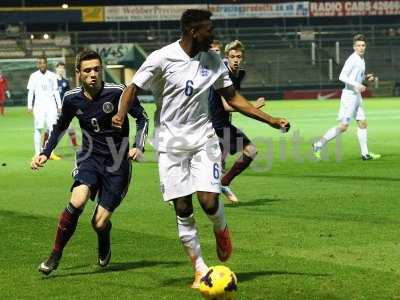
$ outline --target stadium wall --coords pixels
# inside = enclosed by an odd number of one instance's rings
[[[398,53],[400,53],[400,1],[375,1],[357,1],[358,5],[351,5],[344,1],[313,1],[302,1],[267,4],[248,1],[243,1],[239,4],[229,4],[216,1],[205,3],[198,0],[198,4],[182,5],[162,5],[108,6],[72,7],[66,10],[58,7],[43,7],[5,8],[0,4],[0,27],[7,29],[9,25],[21,22],[20,32],[15,33],[5,30],[0,33],[0,58],[30,59],[43,53],[50,57],[61,58],[72,64],[67,67],[73,75],[73,57],[79,50],[97,45],[107,45],[111,48],[119,49],[122,45],[136,42],[145,54],[170,42],[179,37],[178,20],[182,10],[191,7],[208,8],[214,12],[217,36],[225,43],[235,39],[241,39],[246,45],[246,65],[248,79],[243,86],[243,93],[250,97],[265,96],[272,99],[305,98],[324,98],[328,95],[336,96],[342,85],[337,79],[347,50],[351,51],[351,36],[358,31],[365,32],[374,48],[367,60],[370,69],[378,74],[382,83],[379,88],[372,86],[367,96],[400,95],[400,69]],[[25,103],[26,93],[24,80],[19,80],[19,84],[11,82],[15,97],[9,104]],[[341,61],[333,64],[333,77],[328,78],[328,59],[334,59],[334,45],[337,41],[341,43]],[[130,70],[121,74],[132,74],[141,62],[133,55],[117,62],[122,64]],[[115,81],[127,79],[114,71],[106,74],[107,80]],[[310,57],[310,49],[313,42],[316,48],[316,59],[312,63]],[[46,31],[50,37],[46,42],[40,38]],[[107,63],[116,64],[116,60],[107,62],[106,53],[104,57]],[[384,20],[386,24],[369,26],[364,24],[381,24]]]

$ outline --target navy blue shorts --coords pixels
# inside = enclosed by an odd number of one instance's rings
[[[77,160],[77,166],[72,173],[74,180],[71,190],[75,187],[83,184],[88,186],[91,192],[91,199],[95,200],[97,194],[97,203],[112,213],[119,205],[127,193],[131,177],[131,161],[126,159],[123,160],[118,168],[113,168],[112,163],[112,159],[107,159],[93,155],[81,161]]]
[[[216,133],[219,138],[220,145],[222,153],[228,153],[228,152],[232,155],[243,150],[244,147],[251,143],[250,139],[245,135],[242,131],[231,124],[221,128],[215,128]]]

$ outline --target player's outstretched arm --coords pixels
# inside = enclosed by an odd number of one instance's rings
[[[225,111],[230,112],[234,112],[236,111],[233,107],[229,105],[227,101],[223,98],[225,97],[221,97],[222,103]]]
[[[269,124],[272,128],[280,129],[286,132],[289,130],[290,126],[289,122],[283,118],[276,118],[266,113],[255,107],[245,98],[233,88],[233,86],[228,87],[220,89],[217,91],[227,100],[230,105],[238,111],[247,116],[265,123]]]
[[[221,98],[225,111],[232,112],[236,112],[236,110],[231,106],[228,103],[224,98],[224,97]],[[259,109],[263,107],[265,104],[265,98],[263,97],[261,97],[257,99],[254,105],[255,107]]]
[[[135,101],[139,89],[136,85],[132,83],[127,87],[124,90],[121,96],[117,114],[112,117],[112,126],[118,128],[122,128],[122,125],[127,114],[131,107],[132,107],[133,101]]]
[[[42,154],[41,155],[35,156],[33,158],[31,164],[31,169],[33,170],[37,170],[42,167],[43,167],[46,162],[47,162],[48,158],[46,155]]]

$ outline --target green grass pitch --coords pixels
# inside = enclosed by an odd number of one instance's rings
[[[234,123],[252,138],[258,146],[259,155],[254,164],[231,184],[241,201],[237,206],[226,205],[225,210],[232,234],[234,249],[231,259],[226,263],[238,276],[238,299],[400,299],[400,211],[398,199],[400,194],[399,124],[400,99],[384,98],[364,101],[369,122],[369,147],[371,151],[382,154],[382,160],[361,162],[354,122],[336,147],[334,142],[330,143],[326,160],[318,163],[310,159],[310,141],[336,124],[337,101],[283,101],[267,103],[265,110],[276,116],[288,117],[292,124],[291,132],[285,135],[262,124],[239,115],[234,115]],[[38,264],[50,253],[59,214],[69,200],[73,154],[65,136],[56,151],[65,157],[60,161],[51,161],[36,174],[28,168],[33,151],[33,120],[24,108],[7,108],[5,117],[0,118],[0,299],[93,299],[97,298],[130,299],[201,299],[199,293],[188,288],[194,276],[191,266],[178,240],[173,210],[162,202],[159,187],[158,172],[151,146],[147,144],[146,161],[135,165],[129,193],[114,215],[112,236],[113,256],[109,267],[103,270],[96,266],[96,237],[90,225],[93,203],[89,202],[72,239],[66,248],[59,269],[46,278],[37,271]],[[208,265],[218,265],[211,225],[195,200],[195,211],[204,256]],[[155,105],[145,105],[151,116]]]

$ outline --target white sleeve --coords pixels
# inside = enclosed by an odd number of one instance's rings
[[[29,78],[29,80],[27,86],[28,92],[28,96],[27,103],[28,109],[32,109],[33,105],[34,91],[34,81],[33,74],[31,74]]]
[[[34,88],[34,78],[33,74],[31,74],[28,81],[27,88],[29,90],[33,90]]]
[[[340,74],[339,79],[341,81],[346,84],[351,86],[354,88],[360,86],[360,83],[356,82],[354,79],[350,78],[350,75],[355,65],[354,59],[350,58],[348,59],[347,59]]]
[[[29,91],[28,89],[28,96],[27,105],[29,110],[31,110],[33,108],[33,104],[34,92],[31,88]]]
[[[220,60],[219,73],[220,74],[216,81],[214,82],[213,86],[215,90],[216,90],[227,87],[233,85],[232,81],[230,80],[228,68],[226,66],[223,62],[224,61]]]
[[[59,91],[58,86],[57,78],[58,77],[54,76],[53,85],[53,91],[55,98],[58,110],[59,109],[61,109],[61,100]]]
[[[133,83],[140,88],[146,90],[150,89],[150,85],[152,81],[153,77],[161,73],[162,67],[162,58],[161,54],[159,50],[157,50],[150,54],[135,74],[132,80],[132,84]]]

